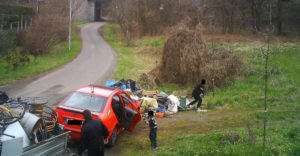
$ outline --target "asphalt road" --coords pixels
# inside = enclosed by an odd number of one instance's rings
[[[104,84],[107,80],[111,78],[117,65],[118,60],[117,55],[110,46],[99,34],[98,29],[106,23],[100,22],[96,23],[91,23],[81,26],[81,36],[83,44],[82,49],[79,55],[71,62],[59,68],[46,73],[41,74],[28,79],[19,81],[15,83],[2,86],[0,86],[0,90],[7,92],[10,97],[43,97],[48,99],[48,105],[53,106],[55,105],[67,95],[74,90],[78,89],[82,86],[89,84]]]

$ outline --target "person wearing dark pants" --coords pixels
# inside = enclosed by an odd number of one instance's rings
[[[91,112],[88,110],[84,110],[83,114],[85,121],[82,127],[81,132],[81,142],[77,152],[79,156],[81,156],[85,149],[89,150],[88,151],[88,156],[104,156],[104,144],[107,144],[108,140],[107,138],[108,136],[108,131],[107,129],[100,120],[93,120],[92,117]]]
[[[157,149],[157,125],[156,120],[154,116],[154,112],[152,111],[148,111],[148,115],[149,121],[150,132],[149,136],[151,143],[151,149],[153,150]]]
[[[197,111],[201,110],[200,109],[200,107],[202,103],[202,97],[200,96],[204,96],[205,92],[205,82],[207,81],[203,80],[202,80],[200,84],[195,87],[192,93],[193,98],[194,96],[194,101],[192,101],[192,102],[188,104],[188,108],[189,107],[193,105],[198,101],[197,107]]]

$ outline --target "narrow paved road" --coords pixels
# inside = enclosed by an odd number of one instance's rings
[[[117,55],[106,41],[98,34],[98,29],[105,24],[102,22],[98,23],[90,23],[82,26],[81,31],[81,35],[83,44],[82,46],[82,50],[78,57],[68,64],[64,66],[47,73],[42,74],[38,76],[12,84],[0,86],[0,90],[6,91],[10,97],[19,97],[17,96],[26,97],[44,97],[49,100],[48,104],[51,106],[54,106],[68,94],[74,90],[84,85],[91,84],[103,84],[107,79],[111,78],[117,65]]]

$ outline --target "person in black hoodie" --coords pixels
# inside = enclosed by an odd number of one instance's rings
[[[92,117],[91,112],[88,110],[84,110],[83,114],[85,121],[83,124],[81,131],[81,141],[80,145],[78,149],[78,155],[81,156],[85,149],[89,150],[88,151],[88,156],[104,156],[104,144],[107,144],[108,140],[107,138],[108,136],[108,131],[107,129],[100,120],[93,120]]]
[[[192,93],[192,97],[193,96],[195,100],[188,104],[188,108],[189,107],[194,104],[198,101],[197,107],[197,111],[201,110],[200,109],[200,107],[202,103],[202,98],[200,97],[203,97],[205,93],[205,84],[206,80],[201,80],[201,83],[195,87]]]

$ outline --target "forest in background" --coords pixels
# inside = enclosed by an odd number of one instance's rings
[[[134,36],[155,35],[163,33],[166,29],[182,23],[191,29],[197,27],[201,27],[203,32],[214,33],[256,33],[260,31],[264,31],[270,28],[270,24],[275,29],[274,34],[279,35],[290,36],[298,38],[300,27],[300,1],[296,0],[225,0],[227,1],[219,0],[142,0],[114,0],[108,6],[102,7],[105,9],[105,13],[110,16],[119,24],[124,35],[129,42]]]

